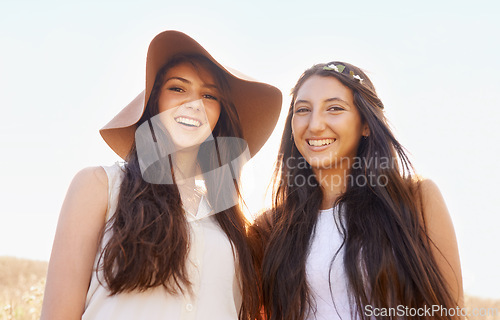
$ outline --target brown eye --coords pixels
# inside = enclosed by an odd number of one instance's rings
[[[343,107],[336,105],[330,107],[329,106],[328,111],[341,111],[346,110]]]
[[[205,94],[204,96],[203,94],[203,98],[209,99],[211,100],[218,101],[218,99],[214,96],[209,94]]]
[[[172,87],[168,88],[168,90],[176,92],[184,92],[184,90],[182,88],[178,87]]]
[[[309,110],[309,109],[305,107],[302,107],[298,108],[296,111],[295,109],[295,113],[301,113],[308,112]]]

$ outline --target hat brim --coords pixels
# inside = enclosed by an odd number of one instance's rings
[[[125,159],[133,145],[136,126],[144,111],[156,77],[158,70],[174,56],[181,53],[190,54],[200,54],[206,57],[223,70],[226,75],[231,91],[231,96],[240,120],[244,139],[248,142],[250,154],[252,157],[260,150],[271,134],[276,124],[280,114],[282,103],[282,92],[274,86],[259,82],[235,70],[225,67],[219,63],[196,41],[182,32],[170,30],[159,34],[154,38],[149,46],[146,63],[146,83],[145,90],[141,93],[108,123],[99,132],[105,141],[121,158]]]

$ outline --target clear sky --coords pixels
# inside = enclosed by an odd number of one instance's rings
[[[148,1],[22,1],[0,0],[0,97],[3,122],[0,128],[1,170],[0,201],[0,254],[48,260],[60,208],[67,188],[75,173],[86,166],[109,165],[119,159],[100,138],[98,130],[143,89],[147,46],[156,33],[169,29],[180,30],[195,38],[220,62],[280,88],[284,94],[284,109],[288,108],[290,91],[301,72],[315,63],[342,60],[358,65],[368,72],[386,106],[386,113],[400,141],[409,151],[418,173],[435,181],[443,193],[455,225],[460,250],[466,294],[500,298],[500,238],[499,191],[500,171],[497,167],[499,154],[500,79],[499,6],[496,1],[391,1]],[[266,205],[264,199],[283,124],[281,120],[269,142],[251,162],[245,175],[246,202],[252,212]]]

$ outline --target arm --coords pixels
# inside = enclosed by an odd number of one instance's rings
[[[76,174],[69,188],[61,210],[49,264],[42,310],[41,320],[49,319],[53,320],[62,319],[66,320],[75,319],[81,319],[84,309],[85,301],[91,277],[94,262],[100,239],[100,233],[104,226],[107,207],[108,184],[106,173],[102,167],[85,168]]]
[[[450,290],[451,297],[457,301],[459,306],[463,308],[463,290],[461,269],[457,241],[452,221],[443,198],[436,184],[431,180],[426,179],[421,182],[422,202],[425,221],[428,235],[433,243],[432,250],[439,268]]]

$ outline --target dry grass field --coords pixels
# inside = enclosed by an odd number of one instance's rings
[[[17,320],[26,320],[39,319],[40,314],[48,262],[28,260],[10,257],[0,257],[0,320],[14,319]]]
[[[39,319],[43,297],[43,293],[47,268],[47,262],[22,259],[10,257],[0,257],[0,320],[30,320]],[[465,301],[465,305],[471,312],[473,308],[484,313],[481,315],[475,316],[468,318],[472,320],[500,320],[500,300],[482,299],[474,297],[466,296]],[[486,315],[488,309],[496,309],[496,315],[492,314]]]

